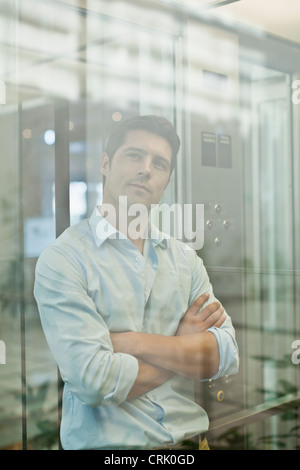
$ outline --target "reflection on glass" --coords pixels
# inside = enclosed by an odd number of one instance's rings
[[[207,218],[204,248],[199,254],[207,261],[210,276],[219,296],[233,319],[240,345],[241,373],[232,381],[224,382],[225,400],[219,401],[211,383],[197,391],[199,400],[207,399],[211,420],[220,418],[297,391],[299,369],[291,361],[291,343],[299,337],[299,248],[294,233],[299,224],[298,200],[292,172],[298,168],[292,143],[299,140],[296,116],[299,123],[299,109],[291,109],[291,76],[277,67],[264,66],[267,60],[262,35],[260,49],[248,42],[248,50],[242,50],[239,40],[240,29],[226,27],[204,19],[188,20],[152,3],[124,1],[42,2],[35,0],[2,0],[0,8],[0,127],[1,150],[0,195],[1,238],[0,249],[0,341],[5,343],[6,364],[0,362],[0,448],[58,449],[57,369],[44,338],[32,292],[36,259],[40,253],[56,236],[55,192],[57,181],[55,158],[60,142],[56,134],[55,112],[62,99],[69,117],[63,122],[69,153],[61,163],[68,166],[69,179],[62,183],[70,199],[70,223],[75,224],[90,214],[96,204],[102,201],[103,188],[100,170],[100,158],[109,132],[123,119],[136,114],[158,113],[175,122],[184,141],[177,176],[173,177],[165,197],[165,202],[187,202],[204,203]],[[233,430],[212,444],[212,448],[297,448],[299,417],[294,410],[238,430]],[[202,166],[203,135],[212,135],[213,151]],[[220,165],[220,143],[227,143],[227,165]]]

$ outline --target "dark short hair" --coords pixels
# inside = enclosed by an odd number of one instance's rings
[[[158,135],[166,139],[170,144],[172,151],[172,155],[170,173],[171,174],[175,166],[178,152],[180,147],[180,139],[173,124],[164,117],[153,115],[148,115],[144,116],[138,116],[127,119],[120,123],[119,126],[114,129],[111,134],[106,145],[105,151],[111,160],[115,153],[123,144],[129,131],[136,130],[144,130]]]

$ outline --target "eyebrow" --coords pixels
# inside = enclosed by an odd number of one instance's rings
[[[135,151],[140,153],[144,155],[148,154],[147,153],[147,151],[141,148],[137,147],[135,147],[131,146],[124,149],[125,152],[131,151]],[[161,155],[157,154],[153,156],[156,158],[158,158],[162,160],[170,167],[171,167],[171,163],[168,158],[165,157]]]

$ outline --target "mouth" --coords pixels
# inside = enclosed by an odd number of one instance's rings
[[[133,183],[128,186],[130,186],[136,189],[144,191],[150,193],[150,191],[148,187],[142,184],[137,183]]]

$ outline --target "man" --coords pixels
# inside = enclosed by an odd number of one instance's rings
[[[182,242],[165,236],[148,223],[151,207],[158,204],[167,187],[179,147],[179,139],[173,126],[165,119],[153,115],[128,119],[112,134],[101,160],[101,170],[105,178],[103,201],[101,207],[97,207],[91,217],[68,229],[41,254],[36,267],[35,295],[46,337],[59,367],[64,384],[61,436],[63,449],[139,449],[170,448],[184,440],[198,436],[208,428],[208,418],[205,412],[194,400],[194,381],[236,373],[238,368],[238,352],[231,320],[215,297],[202,260]]]

